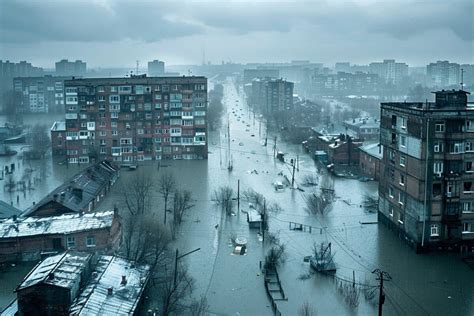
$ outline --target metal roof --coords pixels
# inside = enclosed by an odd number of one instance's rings
[[[66,214],[58,216],[48,217],[40,217],[12,218],[0,221],[0,238],[13,238],[39,235],[62,234],[66,234],[83,231],[99,229],[110,227],[112,226],[114,215],[114,211],[104,211],[106,212],[101,212],[78,214]]]
[[[109,256],[101,256],[97,264],[96,273],[93,273],[88,283],[81,293],[74,302],[70,309],[70,315],[132,315],[135,310],[150,276],[150,267],[147,265],[136,265],[135,263],[122,258]],[[122,277],[125,277],[126,283],[122,282]],[[112,293],[108,292],[110,288]]]
[[[95,199],[103,187],[107,185],[109,181],[113,181],[117,177],[118,169],[109,162],[104,160],[89,167],[71,178],[69,182],[64,183],[55,189],[39,202],[24,212],[21,216],[31,216],[34,212],[50,202],[55,202],[60,204],[74,212],[78,212],[85,208],[89,203]]]
[[[15,215],[20,215],[22,211],[13,206],[1,200],[0,201],[0,219],[5,218],[7,218],[11,217]]]
[[[21,284],[17,287],[17,291],[42,283],[70,289],[79,284],[81,280],[81,275],[86,268],[92,256],[92,254],[81,252],[70,251],[64,253],[46,258],[35,267],[24,279]]]

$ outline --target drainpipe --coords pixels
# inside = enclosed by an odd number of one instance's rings
[[[428,136],[429,130],[429,118],[427,118],[426,133],[426,151],[425,156],[426,154],[425,161],[425,188],[424,197],[423,218],[422,239],[421,243],[422,249],[424,246],[425,233],[426,223],[426,218],[427,202],[428,182],[428,164],[429,144],[429,134]]]

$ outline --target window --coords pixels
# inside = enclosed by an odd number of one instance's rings
[[[404,203],[404,194],[403,192],[399,192],[399,195],[398,200],[399,204],[403,205]]]
[[[433,237],[438,237],[439,235],[439,225],[437,224],[433,224],[431,225],[430,236]]]
[[[441,142],[436,142],[434,145],[434,152],[443,152],[444,150],[444,144]]]
[[[466,141],[465,144],[465,148],[464,148],[466,152],[473,152],[474,150],[474,142],[470,141]]]
[[[404,214],[401,212],[399,212],[398,215],[398,222],[401,224],[405,223],[404,222]]]
[[[471,181],[467,181],[463,183],[463,189],[464,193],[472,193],[474,192],[473,190],[472,183]]]
[[[117,136],[118,135],[118,131],[116,130],[112,130],[112,136]]]
[[[106,137],[107,132],[103,130],[99,132],[100,136],[104,137],[105,135]]]
[[[393,206],[390,206],[389,209],[389,214],[392,218],[393,217],[394,211],[394,210]]]
[[[466,120],[466,131],[470,132],[474,131],[474,121],[472,120]]]
[[[469,233],[473,232],[471,230],[472,226],[471,223],[464,222],[462,225],[462,233]]]
[[[465,164],[465,171],[468,173],[474,172],[473,167],[473,161],[466,161]]]
[[[401,155],[400,158],[400,166],[405,167],[406,159],[406,157]]]
[[[95,236],[87,236],[86,239],[86,246],[89,247],[95,247],[96,245],[96,240]]]
[[[68,236],[67,239],[67,248],[70,249],[75,247],[75,237],[71,236]]]
[[[445,130],[445,126],[444,122],[438,122],[436,123],[435,124],[435,132],[444,132]]]
[[[98,101],[100,102],[104,102],[105,100],[105,96],[101,95],[98,96]]]
[[[120,96],[118,95],[110,95],[109,98],[109,102],[112,103],[120,103]]]
[[[465,213],[473,213],[474,211],[474,201],[470,201],[466,202],[463,202],[462,205],[462,212]]]
[[[400,135],[400,146],[402,147],[406,147],[406,136],[402,135]]]
[[[389,160],[393,163],[395,163],[395,152],[394,150],[390,150],[389,148],[388,152]]]
[[[443,171],[443,162],[434,162],[433,167],[433,172],[437,175],[441,174]]]
[[[404,117],[400,117],[401,129],[406,129],[406,118]]]
[[[399,184],[402,186],[406,185],[405,184],[405,175],[401,174],[400,175]]]
[[[433,191],[432,189],[433,196],[439,196],[441,193],[441,183],[434,183],[433,186]]]
[[[107,153],[107,149],[105,147],[101,147],[100,150],[100,154],[106,154]]]
[[[116,121],[112,121],[111,123],[111,127],[116,128],[118,124]]]
[[[111,113],[111,118],[114,119],[120,118],[119,117],[119,113],[117,112],[111,112],[110,115]]]

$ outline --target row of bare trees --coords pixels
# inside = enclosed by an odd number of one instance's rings
[[[193,208],[191,191],[179,189],[173,176],[168,173],[162,173],[156,185],[149,174],[139,171],[130,180],[123,184],[121,192],[123,208],[122,216],[123,230],[121,254],[125,257],[135,262],[150,265],[152,274],[150,291],[158,294],[158,300],[161,306],[160,314],[164,315],[179,314],[189,312],[193,315],[202,315],[209,309],[205,298],[191,302],[191,306],[186,305],[194,289],[194,280],[188,271],[185,265],[179,264],[176,272],[166,267],[172,267],[174,263],[169,247],[186,215],[186,213]],[[155,192],[159,193],[163,201],[164,221],[159,215],[153,199]],[[166,222],[166,214],[171,211],[173,216],[170,221]],[[172,209],[168,210],[170,204]]]

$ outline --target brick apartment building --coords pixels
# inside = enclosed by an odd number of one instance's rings
[[[50,217],[43,217],[11,218],[0,222],[0,263],[40,260],[42,256],[61,252],[71,249],[89,252],[107,254],[111,253],[119,247],[121,235],[121,222],[116,210],[83,214],[67,214]]]
[[[251,104],[260,109],[263,113],[273,114],[286,111],[293,109],[293,97],[294,83],[281,79],[273,79],[268,77],[266,78],[257,78],[252,81]]]
[[[87,163],[101,159],[109,159],[114,161],[127,163],[137,161],[167,159],[207,159],[207,78],[198,76],[184,77],[148,77],[141,75],[128,78],[102,78],[69,80],[65,81],[65,103],[66,107],[65,138],[62,148],[53,148],[53,152],[64,151],[69,163]]]
[[[380,180],[380,164],[382,157],[382,150],[381,146],[377,143],[372,143],[374,144],[369,144],[359,147],[360,152],[359,155],[359,171],[362,176],[368,177],[376,181]]]
[[[384,149],[379,186],[379,220],[395,230],[418,250],[440,246],[469,251],[474,251],[474,113],[467,101],[468,92],[462,91],[442,91],[435,92],[435,103],[381,103],[381,143]]]

